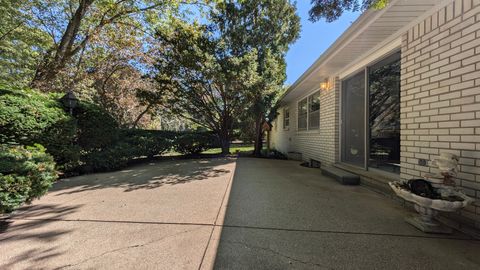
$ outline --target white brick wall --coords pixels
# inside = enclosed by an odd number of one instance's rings
[[[339,100],[339,80],[334,79],[331,88],[327,90],[320,90],[320,126],[318,130],[302,131],[297,131],[297,103],[301,98],[293,101],[286,105],[290,108],[290,126],[288,130],[283,129],[283,107],[278,110],[279,114],[277,120],[274,124],[271,134],[271,147],[285,153],[290,151],[302,153],[303,160],[308,161],[311,159],[322,161],[322,165],[330,165],[338,160],[338,132],[339,116],[338,112]]]
[[[434,172],[435,169],[418,165],[420,159],[434,160],[441,152],[451,152],[460,156],[460,170],[457,181],[467,194],[477,199],[476,203],[457,214],[449,215],[449,219],[455,221],[452,225],[480,228],[480,0],[451,0],[453,1],[410,29],[402,35],[401,86],[401,179],[421,178],[425,173]],[[271,134],[271,146],[285,153],[290,151],[301,152],[304,160],[314,159],[319,160],[325,165],[339,161],[339,95],[340,81],[335,79],[334,88],[321,92],[320,130],[316,131],[297,131],[297,105],[298,99],[287,105],[290,109],[290,127],[287,131],[282,129],[283,113],[282,109]]]
[[[480,1],[464,0],[456,0],[415,26],[402,36],[401,105],[401,179],[408,179],[421,176],[436,169],[417,165],[419,158],[433,160],[442,152],[451,152],[461,156],[458,182],[470,196],[476,197],[480,201],[480,57]],[[459,215],[452,215],[451,218],[460,222],[460,226],[464,224],[480,228],[480,202],[463,210]]]

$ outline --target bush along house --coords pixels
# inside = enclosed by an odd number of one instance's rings
[[[459,169],[456,179],[457,185],[463,188],[465,193],[477,201],[459,212],[443,215],[439,218],[443,223],[463,231],[479,235],[480,221],[480,0],[391,0],[386,8],[378,10],[367,10],[326,50],[282,96],[276,118],[269,134],[269,146],[293,158],[321,165],[322,169],[333,167],[359,177],[361,184],[392,194],[387,182],[423,177],[427,173],[435,173],[436,169],[428,164],[442,153],[453,153],[459,157]]]

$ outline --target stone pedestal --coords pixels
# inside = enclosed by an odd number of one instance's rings
[[[428,233],[453,234],[453,230],[450,228],[443,225],[434,219],[438,215],[438,211],[430,208],[428,208],[415,204],[414,206],[415,210],[419,213],[419,216],[407,218],[406,219],[407,222],[423,232]]]

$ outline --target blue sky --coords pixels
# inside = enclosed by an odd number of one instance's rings
[[[298,1],[297,4],[298,14],[301,18],[302,29],[300,38],[291,46],[286,58],[287,64],[287,79],[286,84],[290,85],[294,83],[296,79],[300,77],[308,68],[351,24],[360,14],[360,12],[351,13],[351,12],[344,13],[336,22],[328,23],[322,20],[315,23],[308,21],[308,11],[310,7],[310,1]]]

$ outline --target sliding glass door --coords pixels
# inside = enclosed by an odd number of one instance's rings
[[[343,101],[342,106],[343,109],[342,114],[343,131],[342,142],[342,161],[357,166],[364,167],[365,163],[365,72],[363,71],[342,82],[342,97]]]
[[[400,167],[400,54],[396,53],[369,68],[369,167],[375,168],[394,173],[399,173]]]
[[[368,167],[399,174],[400,154],[400,53],[395,53],[349,78],[342,81],[342,123],[341,160],[345,163],[364,168]]]

